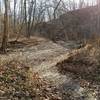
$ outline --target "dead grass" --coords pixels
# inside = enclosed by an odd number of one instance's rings
[[[90,44],[90,43],[85,46],[85,47],[80,49],[74,50],[71,52],[69,57],[63,61],[59,62],[56,66],[57,66],[59,71],[64,74],[67,72],[70,72],[81,75],[82,77],[93,80],[93,81],[95,80],[99,82],[100,82],[100,76],[99,78],[100,69],[99,71],[100,67],[100,47],[96,45],[98,41],[96,42],[94,43],[96,44]]]

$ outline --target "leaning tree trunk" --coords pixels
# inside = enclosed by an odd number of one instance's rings
[[[8,38],[8,0],[6,0],[4,1],[5,5],[5,9],[4,20],[4,31],[2,39],[1,51],[4,53],[6,53],[7,44]]]

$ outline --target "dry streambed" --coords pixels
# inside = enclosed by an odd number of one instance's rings
[[[37,73],[48,82],[51,84],[51,88],[47,88],[50,89],[48,90],[45,91],[49,93],[49,91],[50,90],[51,91],[52,85],[53,87],[54,85],[53,90],[54,90],[55,87],[55,95],[53,95],[54,98],[51,98],[53,93],[52,91],[50,97],[49,96],[47,97],[44,96],[44,98],[34,98],[37,100],[72,100],[97,100],[97,93],[96,89],[93,89],[86,87],[89,86],[89,82],[82,80],[78,77],[77,79],[75,76],[75,75],[69,72],[70,70],[67,71],[67,73],[64,74],[60,72],[58,65],[63,68],[64,67],[66,66],[66,61],[65,63],[64,61],[70,57],[69,50],[65,49],[65,48],[50,41],[41,40],[43,41],[38,41],[36,45],[26,46],[22,48],[20,48],[14,49],[14,52],[12,52],[7,55],[0,55],[0,64],[3,65],[3,64],[8,62],[15,61],[19,62],[24,63],[25,66],[29,66],[31,69],[32,74],[33,73]],[[68,66],[72,66],[69,64],[68,62]],[[57,93],[58,91],[58,95],[56,95]],[[81,85],[82,83],[83,85],[83,86]],[[58,98],[55,98],[56,96]],[[30,98],[31,100],[33,99],[31,98]],[[84,86],[85,85],[87,86]]]

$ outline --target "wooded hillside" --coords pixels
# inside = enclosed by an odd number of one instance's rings
[[[98,17],[100,17],[100,15],[99,11],[98,6],[91,6],[89,7],[78,9],[71,11],[68,12],[60,16],[58,19],[50,21],[45,23],[41,23],[36,26],[36,30],[40,33],[41,36],[51,38],[53,40],[54,40],[58,39],[67,41],[68,40],[74,40],[86,38],[92,37],[93,34],[99,35],[100,29],[98,25],[99,22],[100,24],[100,20],[98,20]]]

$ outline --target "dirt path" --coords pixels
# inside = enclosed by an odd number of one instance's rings
[[[57,81],[57,80],[60,82],[64,83],[63,82],[62,80],[65,80],[65,76],[64,75],[60,75],[57,71],[58,70],[54,67],[52,66],[57,65],[55,64],[64,59],[65,59],[63,55],[65,55],[69,51],[67,50],[66,50],[62,47],[50,41],[47,42],[42,42],[35,46],[27,47],[19,49],[15,52],[11,52],[10,54],[6,55],[1,55],[0,58],[0,64],[13,60],[16,60],[21,61],[28,65],[29,67],[30,65],[33,69],[33,71],[38,72],[44,77],[52,79],[50,80],[53,81]],[[60,79],[60,81],[59,80]]]
[[[96,100],[92,94],[90,94],[87,98],[89,99],[82,99],[83,95],[84,97],[83,93],[85,90],[84,88],[80,87],[79,83],[72,79],[72,74],[69,73],[65,75],[60,74],[56,67],[55,66],[58,62],[62,60],[67,59],[69,53],[68,52],[69,50],[65,48],[50,41],[45,42],[43,41],[41,42],[37,45],[29,47],[26,47],[18,49],[14,52],[12,52],[7,55],[0,55],[0,64],[13,60],[21,61],[22,62],[31,67],[32,67],[34,72],[38,72],[40,75],[48,80],[53,84],[59,87],[60,90],[61,88],[61,91],[69,92],[67,91],[71,90],[73,94],[70,95],[73,95],[76,99],[73,100]],[[67,96],[66,95],[68,94],[66,94],[63,100],[67,100]]]

